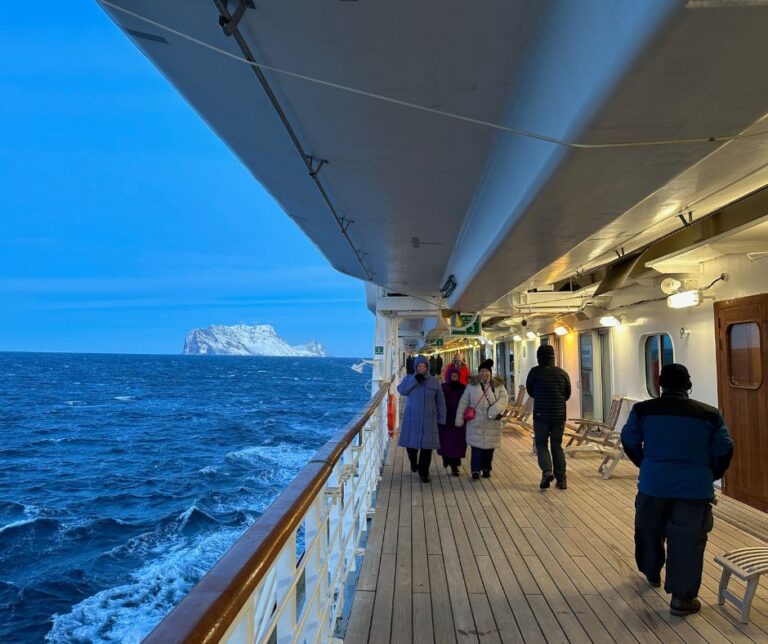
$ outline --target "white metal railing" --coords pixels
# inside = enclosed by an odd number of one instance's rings
[[[188,622],[194,618],[194,607],[180,605],[182,615],[172,613],[146,640],[167,642],[169,635],[176,634],[174,641],[223,642],[227,644],[250,644],[254,642],[274,642],[278,644],[329,642],[333,640],[335,626],[344,608],[345,587],[349,574],[355,571],[361,551],[359,547],[375,502],[375,494],[387,448],[387,389],[376,396],[377,401],[359,431],[340,453],[320,451],[307,467],[327,467],[325,480],[309,495],[297,496],[306,510],[290,518],[288,535],[279,530],[284,518],[271,524],[265,539],[285,539],[279,551],[259,573],[261,577],[228,625],[221,623],[214,614],[194,624]],[[215,601],[200,609],[215,613]],[[195,604],[195,588],[184,602]],[[234,595],[237,589],[227,588],[221,595]],[[237,573],[247,581],[248,569]],[[303,548],[297,552],[303,536]]]
[[[343,609],[344,587],[348,575],[355,570],[359,544],[366,527],[368,512],[371,508],[386,449],[386,412],[382,412],[382,401],[359,435],[359,440],[350,444],[335,465],[322,491],[315,498],[301,523],[304,530],[304,551],[297,563],[297,528],[286,542],[277,560],[221,640],[229,644],[275,641],[281,643],[328,642],[332,637],[337,618]],[[297,606],[299,585],[303,585],[303,606]]]

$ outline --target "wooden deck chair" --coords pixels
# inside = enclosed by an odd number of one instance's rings
[[[605,445],[606,449],[601,453],[606,456],[599,466],[598,471],[605,480],[609,479],[612,475],[615,468],[622,459],[625,454],[621,441],[621,431],[612,431],[611,442],[612,446]]]
[[[517,425],[525,429],[530,428],[529,424],[529,420],[533,410],[533,399],[528,396],[523,405],[518,409],[513,409],[505,419],[505,423],[510,424]]]
[[[609,479],[612,475],[615,468],[624,457],[625,453],[621,441],[621,430],[614,430],[604,439],[602,454],[604,454],[604,458],[598,469],[603,479]],[[631,407],[635,401],[627,400]]]
[[[620,396],[613,396],[610,408],[605,422],[598,421],[594,419],[586,419],[582,418],[570,419],[566,424],[566,434],[569,438],[564,448],[565,453],[570,454],[583,451],[594,451],[601,452],[608,448],[606,442],[612,443],[614,438],[612,435],[615,431],[624,398]]]
[[[517,397],[513,403],[508,404],[505,410],[504,415],[505,417],[508,416],[514,412],[520,411],[522,409],[526,391],[525,385],[520,385],[518,389]]]
[[[530,420],[533,410],[534,399],[529,396],[519,410],[513,410],[505,420],[505,426],[515,426],[530,434],[532,441],[532,453],[535,453],[535,444],[532,424]]]

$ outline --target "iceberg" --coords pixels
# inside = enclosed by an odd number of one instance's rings
[[[186,335],[182,354],[192,355],[273,356],[300,357],[327,357],[324,348],[318,341],[311,341],[303,345],[291,346],[279,336],[271,325],[212,325],[206,328],[193,329]]]

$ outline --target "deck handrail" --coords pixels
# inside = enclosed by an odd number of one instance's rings
[[[392,381],[383,383],[364,410],[320,448],[295,478],[210,570],[144,640],[145,644],[165,644],[174,643],[197,644],[219,642],[228,634],[233,623],[268,574],[275,566],[291,541],[295,542],[297,530],[319,500],[329,478],[337,474],[340,461],[357,437],[363,442],[361,434],[376,413],[376,422],[386,422],[386,414],[379,413]],[[337,516],[336,532],[343,530]],[[339,536],[339,546],[350,547]],[[306,549],[314,548],[307,536]],[[279,613],[284,607],[278,606],[272,608]],[[295,591],[296,579],[290,589]],[[361,451],[362,446],[352,446]]]

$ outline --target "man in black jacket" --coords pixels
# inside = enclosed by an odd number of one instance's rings
[[[549,488],[552,481],[556,479],[558,488],[563,490],[567,489],[565,456],[562,447],[562,441],[566,416],[566,401],[570,398],[571,388],[569,376],[565,371],[555,365],[554,347],[550,345],[541,345],[537,351],[538,365],[529,372],[526,383],[526,389],[529,396],[534,399],[534,435],[538,462],[542,472],[541,489]],[[551,455],[547,444],[551,444]]]

